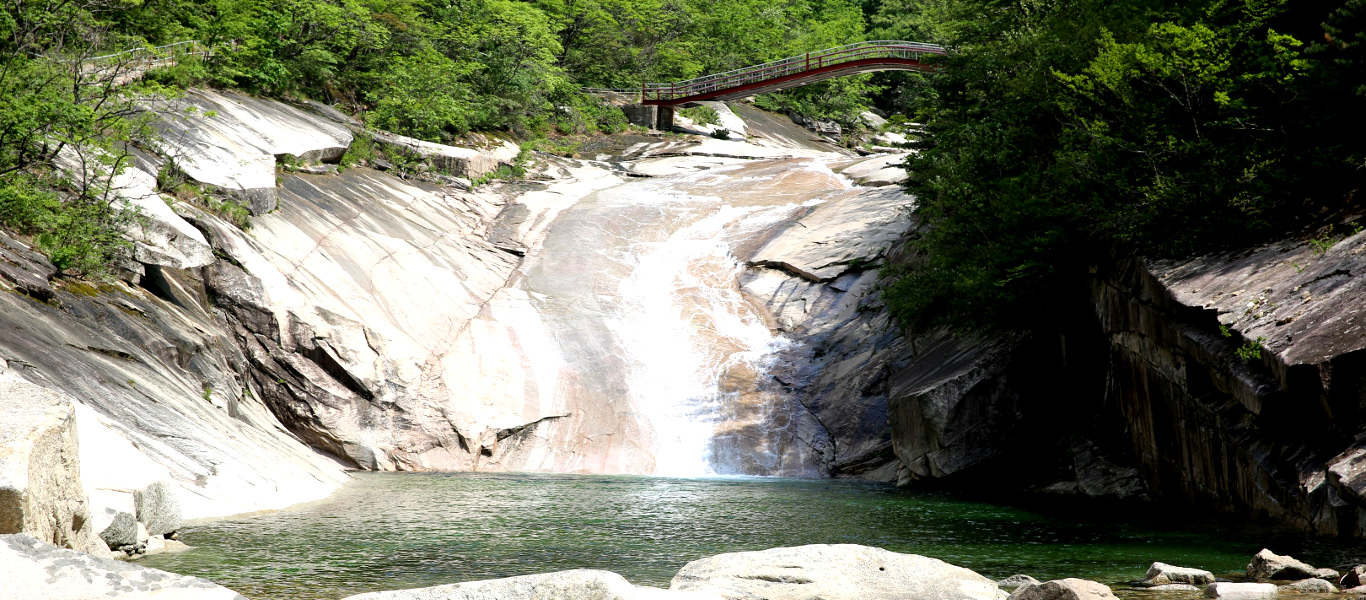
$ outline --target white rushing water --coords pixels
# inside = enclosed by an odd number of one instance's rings
[[[714,465],[710,459],[710,447],[724,394],[718,385],[728,369],[743,362],[757,371],[765,369],[773,354],[788,342],[774,334],[743,296],[736,282],[745,267],[733,256],[727,238],[728,229],[753,229],[770,223],[791,210],[790,204],[777,210],[754,207],[739,208],[722,204],[713,213],[669,235],[665,241],[636,243],[635,267],[619,288],[619,312],[608,321],[630,361],[627,382],[631,396],[655,428],[656,475],[697,476],[725,473],[725,465]]]
[[[760,425],[771,403],[754,390],[779,352],[791,342],[772,331],[766,314],[741,292],[739,280],[746,267],[735,253],[776,225],[793,218],[820,201],[818,192],[845,187],[823,164],[813,161],[789,166],[817,184],[808,189],[790,189],[773,184],[762,171],[751,176],[752,167],[733,167],[635,182],[598,192],[561,214],[545,245],[543,266],[530,272],[526,288],[542,297],[540,314],[556,335],[566,364],[574,371],[574,393],[578,399],[612,405],[614,413],[639,422],[642,434],[652,438],[653,474],[687,477],[744,473],[738,465],[719,463],[712,445],[722,427],[733,426],[737,414],[748,424]],[[768,453],[760,440],[747,453]]]

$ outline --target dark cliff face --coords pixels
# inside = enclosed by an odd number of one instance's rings
[[[1011,488],[1099,496],[1148,498],[1246,516],[1320,533],[1359,537],[1366,535],[1366,329],[1366,299],[1359,274],[1366,270],[1366,236],[1357,235],[1328,246],[1289,241],[1234,253],[1174,261],[1153,261],[1113,254],[1093,264],[1086,289],[1075,292],[1087,302],[1064,330],[987,340],[941,335],[918,338],[919,354],[892,380],[891,420],[892,438],[903,467],[901,484],[935,481],[961,486],[988,481]]]
[[[1098,319],[1109,346],[1107,400],[1124,419],[1127,436],[1146,480],[1161,497],[1219,510],[1247,514],[1321,533],[1363,535],[1361,470],[1353,464],[1364,452],[1358,441],[1364,425],[1360,414],[1366,395],[1363,381],[1366,335],[1360,323],[1363,300],[1352,273],[1366,266],[1366,261],[1348,240],[1335,252],[1315,252],[1306,244],[1277,244],[1238,254],[1204,257],[1179,263],[1118,259],[1097,267],[1091,291]]]

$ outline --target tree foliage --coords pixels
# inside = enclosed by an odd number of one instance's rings
[[[970,326],[1021,326],[1048,320],[1059,288],[1080,280],[1090,252],[1114,244],[1156,255],[1178,255],[1251,241],[1307,223],[1339,209],[1362,184],[1364,140],[1360,118],[1366,74],[1360,61],[1362,2],[1292,4],[1286,0],[1114,1],[1076,0],[907,0],[946,19],[937,28],[955,50],[915,107],[928,118],[928,132],[909,168],[909,190],[917,196],[923,234],[887,299],[902,323],[914,329],[945,321]]]

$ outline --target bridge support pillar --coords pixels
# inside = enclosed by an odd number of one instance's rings
[[[675,106],[659,106],[658,109],[655,129],[662,131],[672,131],[674,122]]]
[[[621,107],[626,116],[630,124],[652,129],[656,128],[658,121],[658,107],[638,104],[629,104]]]

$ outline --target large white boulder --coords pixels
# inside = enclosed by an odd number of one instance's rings
[[[25,382],[0,382],[0,534],[28,533],[46,542],[85,552],[108,552],[93,530],[84,490],[81,484],[78,442],[72,401],[65,394]]]
[[[32,536],[20,535],[0,535],[0,575],[4,575],[0,597],[22,599],[64,600],[125,599],[190,600],[246,600],[234,591],[200,578],[178,575],[155,569],[63,549],[41,542]]]
[[[997,600],[997,583],[970,570],[924,556],[897,553],[877,548],[850,544],[828,545],[822,544],[723,554],[690,562],[682,568],[672,581],[670,589],[713,593],[729,600],[803,600],[814,598],[829,600]]]

